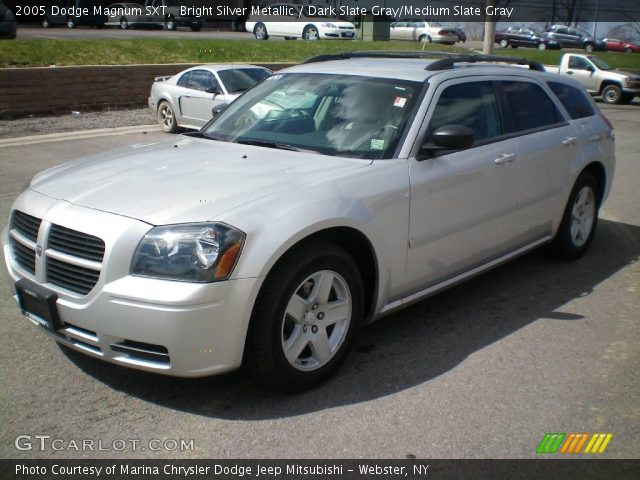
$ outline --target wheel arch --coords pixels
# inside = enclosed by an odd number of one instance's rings
[[[606,79],[604,79],[601,83],[599,89],[599,94],[602,94],[604,88],[610,85],[618,86],[619,88],[623,89],[623,87],[622,83],[616,80]]]
[[[288,243],[284,249],[276,253],[268,263],[265,279],[262,283],[260,291],[268,281],[269,277],[288,255],[294,250],[306,244],[316,241],[331,243],[344,249],[353,259],[361,273],[364,290],[364,318],[365,324],[372,319],[376,309],[379,287],[379,264],[377,255],[374,247],[367,235],[360,230],[352,226],[341,225],[321,228],[311,232],[306,232],[299,237]]]
[[[598,207],[600,206],[604,197],[607,183],[607,177],[606,170],[603,164],[597,161],[593,161],[585,166],[581,171],[577,178],[579,178],[583,173],[588,172],[592,174],[595,177],[598,184]]]

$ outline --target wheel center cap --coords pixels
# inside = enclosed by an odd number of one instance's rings
[[[317,316],[315,312],[313,311],[309,311],[305,313],[304,318],[306,324],[310,325],[316,321],[317,320]]]

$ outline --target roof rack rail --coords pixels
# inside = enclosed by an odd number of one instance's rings
[[[312,57],[303,62],[304,64],[338,60],[345,60],[353,58],[405,58],[410,59],[417,58],[426,59],[432,57],[448,57],[458,55],[453,53],[436,51],[414,51],[392,50],[379,50],[377,51],[355,51],[330,54],[324,54]]]
[[[459,55],[451,56],[437,60],[429,64],[425,69],[428,71],[435,71],[453,68],[456,63],[496,62],[520,65],[527,65],[532,70],[544,72],[546,71],[543,65],[537,62],[528,60],[521,57],[514,57],[487,55],[478,55]]]

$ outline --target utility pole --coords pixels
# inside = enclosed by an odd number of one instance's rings
[[[596,37],[596,33],[598,20],[599,0],[596,0],[595,12],[595,16],[593,26],[593,37]]]
[[[483,53],[487,55],[493,54],[495,34],[496,26],[495,21],[493,16],[485,18],[485,26],[483,48]],[[493,7],[495,3],[495,0],[486,0],[486,7]]]

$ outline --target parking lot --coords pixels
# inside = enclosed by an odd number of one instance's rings
[[[356,348],[338,374],[325,385],[303,394],[287,395],[262,388],[243,373],[194,380],[176,379],[123,369],[59,347],[18,314],[5,267],[0,268],[0,417],[0,457],[22,458],[136,457],[141,458],[281,458],[406,458],[505,458],[532,457],[545,432],[611,432],[613,436],[603,458],[637,458],[640,451],[640,330],[637,323],[640,300],[640,166],[638,162],[640,104],[624,106],[600,106],[615,127],[617,142],[617,172],[611,197],[603,209],[596,236],[588,254],[578,262],[560,263],[538,251],[382,320],[363,331]],[[144,132],[80,138],[64,137],[48,142],[16,142],[16,146],[0,146],[0,221],[6,222],[13,201],[29,178],[40,170],[80,157],[133,144],[150,143],[167,137],[155,127]],[[60,450],[34,448],[21,451],[13,445],[19,435],[47,435],[59,441]],[[116,439],[126,440],[126,449],[77,452],[64,446],[86,438],[110,447]],[[194,448],[183,452],[162,448],[152,451],[145,447],[150,439],[192,439]],[[136,450],[130,440],[139,440]]]

